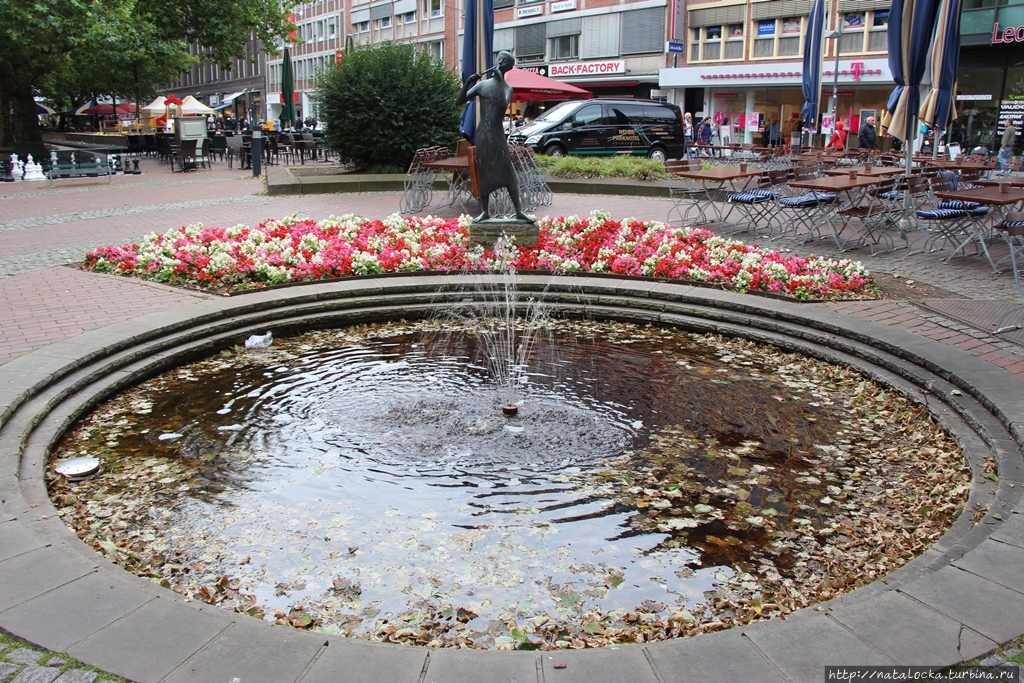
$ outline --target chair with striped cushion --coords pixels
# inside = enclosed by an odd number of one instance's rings
[[[782,234],[804,235],[806,242],[821,237],[821,225],[814,224],[821,206],[834,204],[837,199],[837,194],[828,192],[800,190],[790,195],[782,197],[778,200],[781,216]],[[819,177],[818,168],[810,167],[799,167],[793,171],[790,181],[810,180]]]
[[[727,194],[726,199],[730,206],[730,210],[725,219],[726,223],[733,209],[738,209],[747,219],[739,221],[740,231],[750,228],[762,235],[770,235],[776,231],[773,225],[777,218],[778,201],[789,174],[784,170],[763,172],[758,179],[755,187],[741,191]]]
[[[853,242],[855,246],[870,245],[872,256],[900,248],[910,246],[907,234],[900,226],[901,206],[890,198],[895,192],[896,179],[890,178],[879,182],[875,192],[866,195],[867,203],[841,209],[838,214],[847,220],[855,220],[859,224],[860,230],[854,238],[843,243],[842,252],[852,247],[846,246]],[[895,228],[903,243],[902,247],[897,247],[896,242],[890,232],[890,228]]]

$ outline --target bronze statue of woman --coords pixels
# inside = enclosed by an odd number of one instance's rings
[[[512,99],[513,89],[505,80],[505,74],[516,64],[513,55],[505,51],[498,53],[495,68],[474,74],[465,82],[457,100],[457,105],[464,105],[473,97],[477,97],[480,117],[476,130],[476,160],[480,200],[483,211],[474,221],[478,222],[490,219],[489,196],[491,192],[503,188],[508,191],[518,219],[532,223],[536,220],[522,211],[516,176],[503,127],[503,119]],[[494,73],[493,77],[486,80],[480,80],[486,73]]]

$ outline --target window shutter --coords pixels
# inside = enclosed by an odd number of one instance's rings
[[[393,15],[393,4],[390,2],[379,5],[370,7],[370,17],[372,20],[376,20],[391,16]]]
[[[745,5],[734,5],[730,6],[690,11],[690,27],[725,25],[734,24],[740,24],[744,23],[746,18]]]
[[[545,24],[540,23],[516,27],[516,34],[515,38],[516,48],[516,52],[515,56],[519,59],[529,57],[543,57],[546,53],[546,37]]]
[[[839,5],[839,9],[840,13],[850,13],[861,12],[880,9],[888,9],[892,3],[888,0],[842,0]]]
[[[351,10],[351,20],[353,25],[369,21],[370,19],[370,8],[361,8]]]
[[[562,20],[548,22],[546,26],[546,32],[547,38],[552,38],[570,35],[581,34],[581,18],[571,18]]]
[[[514,48],[514,40],[515,34],[513,29],[498,29],[494,32],[492,45],[494,52],[504,51],[513,52]]]
[[[768,2],[755,3],[751,5],[752,20],[779,18],[805,16],[809,14],[811,5],[811,0],[772,0]]]
[[[652,8],[640,10],[621,12],[622,55],[634,54],[659,53],[664,51],[665,37],[665,15],[664,8]]]
[[[620,20],[617,14],[608,14],[604,15],[584,17],[581,36],[580,59],[595,59],[619,56],[619,36]]]

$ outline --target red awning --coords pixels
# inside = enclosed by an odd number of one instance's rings
[[[116,107],[110,104],[101,104],[92,106],[82,110],[79,113],[87,115],[97,115],[124,114],[133,113],[135,110],[135,104],[131,103],[118,103]]]
[[[577,98],[588,99],[593,97],[592,93],[572,85],[531,72],[516,68],[512,68],[506,75],[506,80],[513,88],[513,101],[520,102],[529,101],[560,100]]]

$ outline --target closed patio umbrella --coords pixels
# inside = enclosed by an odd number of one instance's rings
[[[961,0],[945,0],[939,10],[932,53],[931,71],[932,87],[921,106],[918,117],[937,132],[947,128],[951,120],[956,117],[954,96],[960,49],[960,16]]]
[[[464,25],[461,74],[464,83],[475,73],[493,68],[493,47],[494,19],[493,0],[467,0]],[[475,134],[477,122],[477,110],[476,99],[467,102],[460,119],[460,131],[466,139],[475,145]]]
[[[293,123],[295,118],[294,95],[294,77],[292,64],[289,47],[285,46],[284,50],[281,79],[282,95],[282,108],[280,118],[282,125],[284,129],[286,121],[289,128]]]
[[[888,63],[896,86],[890,96],[881,123],[891,136],[906,142],[908,168],[909,170],[917,115],[920,104],[920,87],[927,64],[929,50],[935,28],[935,22],[940,3],[950,0],[893,0],[887,29]]]
[[[802,92],[804,99],[804,104],[800,111],[804,129],[816,129],[817,125],[821,93],[822,51],[823,37],[826,17],[825,12],[825,0],[813,0],[810,11],[803,58],[802,83]]]

